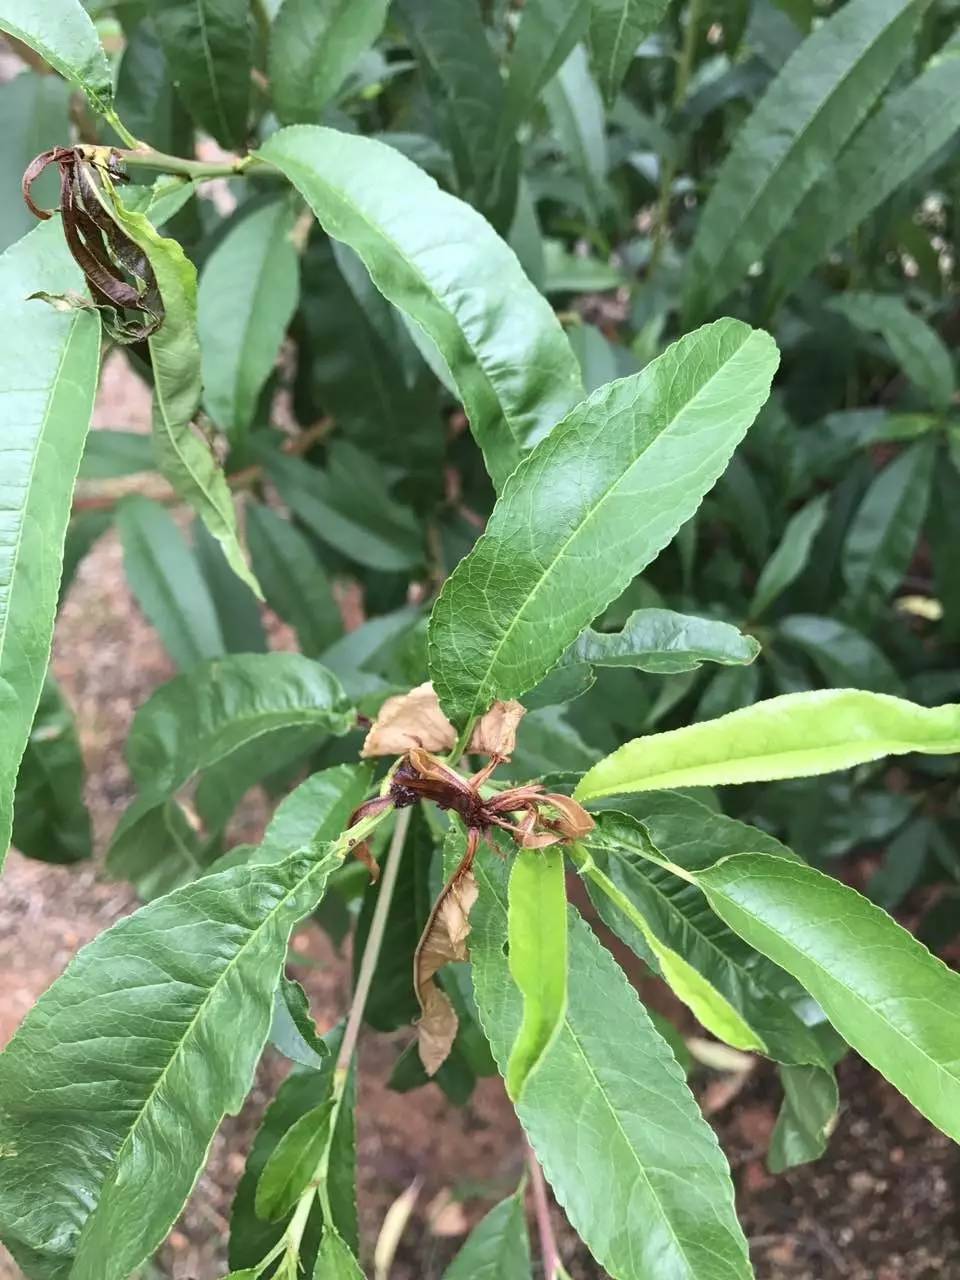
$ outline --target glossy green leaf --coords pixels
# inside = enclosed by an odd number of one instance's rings
[[[57,76],[25,71],[0,86],[0,116],[4,123],[3,135],[0,139],[0,165],[11,178],[22,173],[33,158],[50,145],[51,139],[66,139],[69,129],[68,115],[70,87]],[[36,220],[23,201],[16,198],[12,190],[0,209],[0,252],[36,227]],[[43,208],[55,208],[58,203],[58,185],[55,174],[48,171],[33,185],[32,194],[35,203]]]
[[[669,0],[591,0],[588,44],[593,72],[608,108],[613,106],[626,73],[639,45],[661,23],[668,7]]]
[[[874,617],[898,587],[909,567],[924,521],[930,497],[935,451],[924,441],[905,451],[878,474],[865,494],[850,525],[843,547],[842,572],[849,594],[845,602],[849,614],[854,617]]]
[[[329,1228],[324,1231],[313,1274],[314,1280],[364,1280],[364,1276],[354,1256],[346,1244],[335,1230]]]
[[[633,667],[653,674],[669,674],[698,669],[705,661],[728,665],[752,663],[760,651],[760,646],[755,640],[727,623],[689,616],[662,609],[638,609],[631,614],[620,632],[606,633],[586,629],[572,648],[569,657],[575,661],[605,667]]]
[[[292,927],[317,904],[339,855],[320,845],[274,866],[236,868],[178,890],[120,921],[81,952],[31,1011],[0,1060],[5,1175],[0,1190],[0,1222],[6,1244],[35,1272],[56,1280],[123,1280],[158,1246],[188,1198],[222,1115],[238,1111],[252,1083],[254,1069],[269,1030],[274,993]]]
[[[777,635],[805,653],[822,674],[829,685],[861,689],[899,695],[905,692],[901,679],[878,645],[858,630],[832,618],[798,614],[782,619],[777,626]]]
[[[377,39],[385,23],[389,0],[283,0],[271,31],[268,68],[273,106],[280,121],[285,124],[319,122],[324,108],[337,93],[360,57]]]
[[[270,1155],[257,1183],[255,1197],[255,1211],[257,1216],[266,1221],[274,1221],[286,1216],[293,1210],[302,1193],[310,1183],[328,1141],[333,1099],[329,1099],[298,1118],[282,1137]]]
[[[234,446],[242,442],[249,431],[261,392],[274,367],[284,337],[298,301],[298,259],[291,237],[296,212],[289,198],[281,197],[232,222],[205,264],[200,276],[197,304],[197,319],[205,408],[216,424],[228,434]]]
[[[246,529],[252,565],[263,590],[267,604],[295,630],[301,651],[308,657],[316,657],[337,640],[343,630],[341,616],[325,571],[309,542],[290,522],[262,504],[256,503],[248,506]]]
[[[777,234],[786,227],[807,191],[822,179],[835,179],[832,164],[906,55],[923,6],[903,0],[850,0],[824,21],[798,46],[740,131],[719,172],[702,213],[688,266],[685,307],[693,318],[709,312],[743,281],[753,263],[763,258]]]
[[[494,483],[500,487],[526,450],[544,436],[582,394],[576,359],[548,304],[526,279],[515,257],[473,209],[440,191],[435,182],[397,152],[374,140],[301,125],[275,133],[257,155],[284,172],[310,203],[326,232],[356,250],[380,291],[427,333],[442,355],[459,390]]]
[[[560,1205],[601,1266],[620,1280],[737,1280],[752,1276],[746,1246],[735,1215],[728,1169],[711,1130],[701,1116],[673,1054],[653,1026],[625,976],[580,917],[571,911],[569,925],[569,1000],[563,1028],[517,1106],[518,1114]],[[522,1018],[522,999],[511,978],[503,946],[507,938],[507,870],[482,851],[475,866],[481,895],[472,913],[471,951],[477,1000],[485,1030],[502,1072]]]
[[[599,220],[602,209],[608,202],[606,179],[608,164],[605,124],[601,97],[591,75],[586,50],[582,45],[576,45],[544,92],[544,101],[552,128],[575,173],[582,182],[585,195],[585,211],[594,221]]]
[[[522,1186],[517,1192],[494,1206],[473,1230],[444,1274],[442,1280],[531,1280],[530,1252],[524,1203],[524,1192]]]
[[[928,708],[888,695],[842,689],[788,694],[763,701],[714,720],[633,740],[598,763],[583,777],[574,794],[582,802],[610,795],[666,788],[721,785],[811,776],[848,768],[886,756],[915,752],[938,755],[960,751],[960,705]]]
[[[156,628],[169,654],[179,668],[186,671],[204,660],[222,655],[226,650],[214,603],[195,556],[176,523],[164,507],[144,497],[130,496],[118,505],[115,519],[123,550],[125,575],[133,595],[148,619]]]
[[[840,882],[800,863],[747,853],[728,857],[695,877],[714,909],[740,936],[795,976],[811,994],[843,1037],[934,1123],[956,1140],[960,1138],[960,1022],[957,1017],[960,979],[883,911]]]
[[[775,252],[773,267],[773,290],[781,296],[803,278],[841,240],[851,235],[870,213],[928,163],[960,127],[960,96],[954,91],[960,69],[960,41],[954,40],[932,58],[923,72],[907,86],[887,96],[840,155],[826,177],[810,191],[798,209]]]
[[[506,94],[504,131],[514,131],[530,113],[543,89],[558,71],[586,33],[591,14],[591,0],[528,0],[521,11],[510,59]]]
[[[759,618],[800,575],[808,563],[813,543],[825,520],[827,511],[827,497],[820,494],[791,516],[779,543],[760,573],[749,608],[750,618]]]
[[[354,715],[337,680],[326,669],[296,653],[232,655],[202,664],[160,687],[136,715],[125,752],[140,793],[122,816],[110,846],[109,865],[113,873],[133,877],[141,867],[140,830],[193,775],[214,765],[258,738],[280,729],[313,728],[320,735],[345,733],[352,727]]]
[[[518,696],[536,685],[578,635],[656,555],[690,516],[723,469],[767,395],[779,354],[769,335],[728,318],[687,335],[638,374],[602,388],[571,412],[510,478],[480,540],[447,581],[430,619],[431,676],[447,715],[457,724],[483,713],[493,700]]]
[[[59,311],[27,296],[39,289],[55,292],[82,288],[82,279],[63,243],[59,218],[40,226],[0,256],[0,297],[5,317],[5,336],[0,366],[0,698],[0,866],[10,841],[14,786],[40,695],[49,656],[53,623],[58,601],[62,557],[72,494],[92,410],[99,366],[100,323],[95,313],[79,310]]]
[[[949,405],[956,387],[952,355],[938,333],[920,316],[909,308],[901,296],[859,292],[847,292],[832,299],[829,304],[831,310],[839,312],[857,328],[868,333],[878,333],[883,337],[904,373],[933,404],[942,409]]]
[[[121,227],[147,256],[154,270],[166,315],[160,327],[148,340],[154,375],[153,436],[158,466],[180,497],[190,504],[220,543],[233,570],[260,596],[258,584],[247,566],[239,540],[231,492],[210,448],[192,431],[191,422],[199,406],[201,391],[200,355],[196,327],[196,270],[177,241],[160,236],[146,215],[129,211],[114,197],[113,208]]]
[[[90,818],[84,802],[84,763],[72,712],[53,677],[47,674],[18,776],[14,803],[13,842],[21,853],[50,863],[72,863],[90,856],[92,851]]]
[[[245,0],[146,0],[178,92],[196,123],[209,133],[225,148],[239,147],[245,142],[250,94],[252,63],[252,42],[249,7]]]
[[[54,69],[83,89],[95,110],[105,112],[110,109],[113,97],[113,82],[106,56],[92,21],[79,0],[0,0],[0,29],[32,48]]]
[[[508,1094],[514,1102],[520,1099],[531,1075],[540,1067],[561,1030],[567,1007],[567,909],[563,852],[555,846],[542,850],[520,850],[513,861],[508,890],[508,932],[510,973],[523,998],[523,1020],[510,1053],[505,1075]]]

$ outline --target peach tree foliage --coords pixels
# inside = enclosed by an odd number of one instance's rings
[[[823,7],[646,0],[350,0],[149,0],[136,4],[0,0],[0,27],[30,66],[0,90],[5,108],[0,419],[0,849],[65,863],[91,855],[80,750],[70,708],[47,668],[57,605],[95,539],[116,528],[132,593],[180,671],[138,708],[125,750],[135,794],[111,835],[106,872],[133,882],[144,904],[85,947],[29,1013],[0,1059],[0,1236],[30,1280],[125,1280],[153,1256],[189,1199],[221,1119],[241,1109],[265,1050],[294,1064],[263,1117],[233,1203],[229,1249],[232,1280],[362,1277],[355,1191],[356,1050],[361,1031],[410,1031],[389,1083],[401,1092],[436,1086],[462,1105],[480,1077],[500,1073],[545,1181],[601,1268],[616,1280],[738,1280],[753,1275],[726,1160],[689,1087],[681,1033],[649,1012],[589,922],[602,920],[720,1043],[777,1063],[784,1096],[768,1159],[775,1172],[822,1155],[837,1118],[836,1062],[854,1048],[945,1133],[960,1139],[960,979],[886,912],[938,861],[954,879],[960,682],[948,646],[960,633],[958,426],[945,277],[955,268],[958,187],[936,177],[958,148],[960,47],[946,0],[851,0]],[[323,1036],[286,964],[292,929],[312,917],[338,944],[353,934],[353,1000]],[[523,1183],[482,1220],[444,1274],[449,1278],[532,1276]],[[116,352],[152,390],[151,433],[88,429],[105,352]],[[831,874],[829,861],[864,839],[890,839],[887,860],[863,896]],[[259,845],[230,844],[228,821],[255,785],[278,802]],[[292,629],[299,652],[272,650],[263,605]],[[538,1244],[546,1275],[565,1275],[546,1232]],[[363,622],[345,630],[345,596],[363,603]],[[885,758],[902,757],[900,786],[884,786]],[[199,134],[220,144],[221,159],[196,158]]]

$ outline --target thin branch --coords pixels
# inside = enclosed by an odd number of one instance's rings
[[[557,1280],[564,1274],[552,1225],[547,1188],[540,1164],[531,1146],[525,1142],[525,1156],[531,1183],[531,1188],[540,1243],[540,1249],[545,1280]]]

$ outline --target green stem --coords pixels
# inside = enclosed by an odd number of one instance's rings
[[[105,113],[104,118],[128,147],[136,149],[143,146],[130,132],[121,120],[115,109],[111,108]]]
[[[200,180],[236,176],[245,172],[254,162],[254,157],[249,155],[225,162],[207,162],[187,159],[148,149],[139,149],[131,138],[134,144],[130,149],[118,149],[114,152],[129,167],[145,169],[184,176],[193,180]],[[91,151],[104,150],[101,148],[90,148]]]
[[[447,757],[447,762],[455,767],[465,752],[472,736],[474,728],[477,722],[478,717],[471,717],[465,724],[453,749]]]
[[[685,100],[692,71],[701,20],[702,0],[690,0],[686,27],[676,74],[672,106],[675,115]],[[665,244],[673,182],[676,175],[676,162],[672,156],[668,159],[661,158],[662,166],[654,242],[649,266],[651,273],[660,261]]]

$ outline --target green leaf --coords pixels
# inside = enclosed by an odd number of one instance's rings
[[[509,137],[531,112],[542,90],[556,74],[586,33],[591,14],[591,0],[529,0],[522,8],[509,64],[503,131]]]
[[[317,1035],[316,1026],[311,1016],[308,998],[303,987],[297,982],[282,975],[275,995],[273,1015],[269,1035],[270,1044],[291,1061],[315,1070],[322,1067],[329,1053],[326,1043]]]
[[[327,1144],[333,1101],[329,1099],[299,1117],[283,1136],[271,1153],[257,1183],[255,1198],[255,1211],[257,1216],[266,1221],[275,1221],[288,1215],[294,1208],[300,1196],[309,1184]]]
[[[197,184],[176,175],[164,175],[156,180],[152,185],[129,188],[125,190],[125,205],[133,211],[144,213],[155,227],[159,228],[181,211],[198,190]]]
[[[593,221],[598,221],[602,210],[609,200],[606,181],[608,162],[603,104],[598,90],[591,76],[585,47],[578,45],[570,53],[544,92],[544,102],[553,130],[575,173],[581,180],[585,194],[585,210]]]
[[[880,612],[889,597],[899,586],[909,567],[927,512],[933,475],[934,449],[925,441],[906,450],[872,480],[852,520],[845,539],[842,564],[843,577],[849,592],[844,605],[850,616],[870,618]]]
[[[200,519],[193,521],[192,531],[195,553],[215,608],[227,652],[266,652],[269,647],[262,622],[259,602],[246,584],[234,574],[219,544]]]
[[[191,422],[199,406],[202,383],[196,324],[196,270],[177,241],[161,237],[144,214],[130,212],[113,196],[113,211],[122,228],[147,256],[154,271],[166,315],[160,327],[148,340],[154,375],[153,435],[158,467],[179,495],[194,509],[220,543],[230,565],[260,598],[259,586],[247,566],[239,540],[233,503],[228,485],[209,447],[191,431]]]
[[[887,915],[847,886],[807,866],[763,855],[746,853],[728,857],[695,877],[714,909],[740,936],[795,976],[812,995],[841,1035],[935,1124],[956,1140],[960,1140],[960,1026],[956,1013],[960,999],[960,978]]]
[[[515,1103],[520,1098],[531,1075],[540,1067],[562,1028],[567,1002],[567,911],[563,852],[554,846],[543,850],[520,850],[514,860],[509,883],[508,908],[509,970],[523,998],[523,1021],[510,1052],[505,1077],[508,1094]]]
[[[196,667],[159,688],[136,715],[125,752],[140,793],[122,816],[112,840],[107,862],[114,874],[135,877],[141,864],[140,832],[156,813],[195,774],[214,765],[263,735],[282,729],[311,726],[320,735],[345,733],[352,727],[354,715],[337,680],[326,669],[296,653],[232,655]]]
[[[440,191],[435,182],[395,150],[373,140],[317,127],[299,126],[274,133],[257,155],[283,172],[305,196],[327,233],[357,251],[378,289],[425,332],[437,346],[459,390],[474,433],[495,484],[501,486],[524,452],[545,435],[582,394],[576,359],[549,305],[526,279],[514,255],[471,207]],[[378,174],[377,184],[369,184],[369,173]]]
[[[34,718],[49,657],[53,622],[58,600],[63,549],[74,484],[91,416],[98,375],[100,324],[95,312],[77,310],[63,312],[27,297],[37,289],[60,293],[66,288],[82,289],[82,278],[64,245],[58,217],[40,226],[0,256],[0,297],[5,319],[5,338],[0,363],[0,604],[0,828],[0,866],[10,842],[15,779]]]
[[[937,594],[944,608],[943,629],[944,639],[954,641],[960,640],[960,557],[956,554],[960,541],[960,471],[942,454],[937,457],[926,532],[929,539]]]
[[[639,45],[660,24],[668,8],[669,0],[591,0],[588,43],[592,68],[607,107],[613,107],[625,75]]]
[[[22,854],[51,863],[72,863],[90,856],[92,851],[90,818],[84,802],[84,764],[72,712],[55,680],[48,674],[42,692],[17,780],[14,805],[13,842]]]
[[[774,293],[782,297],[840,242],[851,235],[867,216],[892,194],[907,184],[936,154],[960,127],[960,98],[955,91],[960,61],[960,41],[954,40],[930,60],[922,74],[900,91],[888,94],[837,159],[827,175],[803,200],[775,252],[772,268]]]
[[[141,433],[110,429],[95,429],[88,434],[80,464],[78,479],[86,480],[110,479],[150,470],[153,465],[149,436]]]
[[[117,113],[134,136],[158,150],[171,154],[193,153],[193,131],[190,119],[177,94],[154,22],[146,16],[125,32],[126,38],[117,73],[116,104]],[[134,201],[127,199],[128,207],[140,208]]]
[[[702,1117],[671,1050],[657,1032],[619,967],[576,913],[569,912],[569,999],[563,1029],[518,1103],[517,1113],[562,1208],[601,1266],[620,1280],[733,1280],[752,1276],[745,1243],[735,1215],[728,1169],[711,1130]],[[522,999],[510,976],[504,945],[507,938],[507,874],[505,866],[481,852],[475,867],[481,895],[472,913],[471,953],[478,1007],[494,1054],[502,1072],[522,1018]]]
[[[317,904],[339,855],[327,845],[270,867],[238,867],[178,890],[120,921],[83,950],[31,1011],[0,1060],[0,1089],[5,1175],[0,1193],[0,1224],[6,1244],[35,1272],[55,1280],[123,1280],[160,1244],[189,1195],[221,1118],[241,1107],[269,1029],[274,993],[292,927]]]
[[[835,619],[797,613],[778,622],[777,634],[807,655],[823,675],[827,683],[834,686],[856,688],[899,695],[904,692],[903,684],[894,667],[875,643],[859,631]]]
[[[110,110],[113,97],[113,81],[107,59],[93,23],[79,0],[0,0],[0,29],[32,48],[53,68],[84,91],[96,111],[103,113]]]
[[[827,509],[827,495],[819,495],[791,516],[779,543],[760,573],[749,608],[750,618],[759,618],[800,575],[808,563],[813,543],[825,520]]]
[[[883,337],[904,373],[935,406],[942,409],[950,404],[956,387],[952,356],[941,338],[922,317],[911,310],[900,296],[858,292],[847,292],[830,300],[828,308],[841,314],[855,327],[868,333],[879,333]]]
[[[838,1088],[834,1073],[816,1067],[783,1065],[778,1072],[784,1089],[784,1102],[771,1138],[767,1161],[770,1171],[777,1174],[790,1168],[819,1159],[824,1152],[830,1135],[835,1125],[839,1102]]]
[[[299,283],[297,254],[291,238],[296,212],[291,200],[282,196],[229,223],[228,229],[204,265],[199,281],[197,318],[205,408],[216,424],[227,433],[234,447],[246,440],[261,392],[274,367],[283,340],[297,304]]]
[[[285,519],[260,503],[251,503],[247,510],[246,530],[253,568],[262,586],[267,604],[295,630],[301,651],[308,657],[317,657],[339,638],[343,630],[341,616],[325,571],[307,539]]]
[[[194,120],[225,148],[241,147],[246,139],[252,68],[252,44],[249,7],[245,0],[146,0],[179,94]]]
[[[458,724],[483,713],[493,700],[518,696],[537,684],[579,634],[665,546],[718,477],[766,397],[779,355],[769,335],[728,318],[683,337],[640,373],[600,389],[575,409],[512,475],[479,541],[448,579],[431,615],[430,672],[447,716]]]
[[[284,0],[274,21],[271,33],[268,68],[273,106],[280,121],[285,124],[319,122],[325,107],[335,96],[363,53],[374,43],[384,27],[389,0]]]
[[[222,655],[226,649],[214,603],[193,552],[171,515],[159,504],[141,496],[130,496],[118,504],[115,520],[123,550],[125,575],[134,596],[147,618],[156,628],[169,654],[179,668],[187,670],[204,660]]]
[[[57,76],[25,71],[0,86],[0,115],[5,125],[0,141],[0,163],[4,172],[12,177],[23,172],[33,158],[49,146],[51,139],[67,138],[69,129],[68,115],[70,91],[68,85]],[[35,228],[36,220],[24,202],[11,194],[0,208],[0,252]],[[41,208],[54,208],[58,203],[58,186],[55,173],[48,171],[33,184],[32,197]]]
[[[631,614],[620,632],[604,633],[586,629],[572,648],[570,656],[575,661],[605,667],[633,667],[653,674],[671,674],[698,669],[704,661],[728,665],[752,663],[760,651],[760,646],[755,640],[727,623],[685,615],[662,609],[638,609]]]
[[[693,786],[710,786],[811,776],[836,771],[887,756],[915,752],[938,755],[960,751],[960,704],[929,708],[883,694],[840,689],[782,695],[696,725],[632,740],[593,767],[583,778],[573,794],[582,802],[629,792]]]
[[[329,1228],[324,1231],[313,1274],[314,1280],[364,1280],[364,1276],[355,1258],[346,1244],[334,1229]]]
[[[524,1205],[524,1189],[522,1185],[514,1194],[494,1206],[473,1230],[444,1274],[442,1280],[531,1280],[531,1269],[529,1243]]]
[[[694,318],[710,311],[743,281],[753,263],[762,259],[777,235],[786,227],[807,191],[822,179],[834,180],[833,163],[909,50],[923,4],[901,0],[850,0],[823,22],[798,46],[740,131],[716,179],[702,213],[688,266],[685,309]]]

